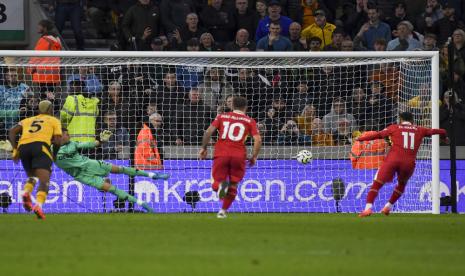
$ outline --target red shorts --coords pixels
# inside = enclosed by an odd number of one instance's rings
[[[393,179],[395,174],[397,174],[397,180],[406,183],[413,174],[415,167],[415,162],[389,161],[384,161],[381,166],[376,175],[375,179],[380,181],[384,183],[391,182]]]
[[[213,161],[213,165],[212,174],[214,180],[218,182],[222,182],[228,180],[232,182],[238,183],[242,180],[245,174],[245,159],[238,157],[230,157],[223,156],[219,157],[215,157]]]

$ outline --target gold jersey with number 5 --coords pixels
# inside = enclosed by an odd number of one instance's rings
[[[43,142],[50,146],[53,135],[62,135],[61,122],[56,118],[47,114],[39,114],[39,115],[21,120],[18,124],[22,126],[22,133],[18,145],[28,144],[34,142]]]

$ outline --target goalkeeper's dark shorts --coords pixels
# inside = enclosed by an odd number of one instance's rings
[[[53,161],[51,151],[49,145],[43,142],[33,142],[31,143],[23,144],[19,146],[18,150],[20,159],[23,167],[26,173],[32,173],[36,169],[45,169],[51,172],[52,168]]]

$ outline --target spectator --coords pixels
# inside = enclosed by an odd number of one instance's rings
[[[124,16],[122,27],[123,32],[126,39],[131,45],[133,50],[145,51],[150,49],[150,44],[153,38],[159,35],[160,31],[160,13],[158,7],[152,4],[150,0],[139,0],[137,4],[131,7]]]
[[[228,95],[234,94],[234,90],[231,84],[227,83],[224,74],[224,69],[216,68],[210,68],[206,70],[204,82],[198,85],[198,89],[200,93],[201,98],[205,105],[211,109],[209,110],[217,110],[218,104],[222,102]]]
[[[457,146],[465,146],[465,135],[463,135],[463,131],[465,128],[465,101],[455,96],[455,103],[453,107],[450,100],[452,96],[452,92],[453,91],[449,90],[444,93],[443,99],[443,103],[440,107],[439,114],[440,112],[440,127],[446,129],[449,134],[452,128],[450,124],[450,109],[454,107],[455,122],[454,127],[455,137],[455,141]]]
[[[348,104],[348,110],[350,110],[356,120],[356,124],[358,125],[360,129],[374,129],[373,126],[366,126],[366,124],[370,115],[368,112],[367,100],[367,96],[364,88],[360,86],[356,86],[352,91],[352,95],[349,99]]]
[[[417,24],[416,25],[420,32],[424,33],[427,29],[427,28],[431,28],[435,22],[444,17],[442,8],[441,7],[437,0],[427,0],[425,10],[417,20]]]
[[[178,111],[176,116],[177,120],[177,128],[176,126],[177,135],[176,144],[179,145],[185,144],[186,145],[200,145],[203,136],[203,132],[207,129],[212,118],[212,113],[210,108],[204,105],[201,99],[199,90],[196,88],[192,88],[188,94],[188,99],[181,105],[177,109]]]
[[[129,118],[135,118],[136,114],[134,109],[133,109],[128,101],[126,101],[122,94],[122,85],[117,81],[112,81],[108,86],[107,91],[103,93],[102,101],[100,107],[101,113],[104,114],[110,112],[115,112],[119,115],[118,120],[116,123],[120,126],[129,129],[133,128]]]
[[[356,40],[357,39],[361,40],[363,45],[369,50],[374,50],[374,42],[378,39],[382,38],[387,41],[391,41],[391,29],[388,24],[384,23],[379,20],[379,13],[378,9],[374,6],[368,6],[367,12],[368,18],[368,22],[362,25],[359,31],[356,36]]]
[[[256,46],[254,41],[249,40],[249,34],[247,30],[245,29],[239,29],[236,34],[236,36],[235,40],[230,42],[226,44],[225,49],[225,51],[255,51]]]
[[[130,142],[128,129],[117,124],[122,120],[118,118],[118,113],[115,111],[109,111],[104,114],[104,122],[101,130],[110,130],[112,133],[108,142],[102,144],[101,149],[103,155],[103,159],[129,159],[129,148]],[[120,113],[120,117],[125,115]]]
[[[288,146],[295,145],[310,145],[311,143],[311,138],[310,136],[300,132],[296,122],[292,120],[288,120],[281,128],[277,138],[277,145],[284,145]]]
[[[177,83],[176,73],[169,71],[164,74],[163,80],[163,85],[157,89],[156,96],[149,98],[155,99],[157,103],[157,109],[162,115],[165,119],[165,128],[168,132],[174,129],[176,121],[176,108],[185,98],[185,89]]]
[[[318,10],[318,0],[303,0],[305,1],[301,1],[302,15],[302,28],[304,29],[311,25],[311,24],[315,23],[315,20],[314,11]]]
[[[270,145],[275,144],[276,141],[279,133],[279,128],[278,128],[281,124],[280,120],[277,118],[275,109],[271,108],[269,108],[266,112],[265,119],[259,123],[263,125],[264,132],[261,131],[261,132],[263,139],[263,143],[267,145]]]
[[[242,68],[238,70],[237,78],[233,78],[232,83],[235,93],[240,95],[246,98],[248,102],[248,110],[247,112],[249,116],[257,120],[263,112],[264,114],[264,106],[267,106],[269,100],[266,88],[264,84],[259,77],[254,74],[252,70],[246,68]]]
[[[299,129],[302,133],[311,136],[312,134],[312,123],[313,121],[316,117],[316,110],[314,106],[312,105],[307,105],[302,109],[301,114],[296,117],[296,121]]]
[[[28,73],[32,76],[32,86],[38,86],[42,99],[48,93],[54,93],[56,86],[59,86],[61,81],[59,63],[60,65],[60,57],[32,57],[29,61]],[[48,20],[40,20],[37,27],[38,32],[41,36],[35,46],[34,50],[41,50],[58,51],[62,50],[62,45],[60,39],[53,32],[53,23]],[[41,65],[46,64],[48,65]]]
[[[309,87],[307,83],[303,81],[301,81],[296,84],[294,90],[293,88],[293,92],[288,100],[292,108],[292,112],[295,114],[299,114],[305,107],[312,103],[312,96],[309,91]],[[300,125],[299,128],[301,128]]]
[[[185,23],[188,15],[196,12],[195,6],[192,0],[162,0],[160,6],[161,13],[161,17],[163,28],[168,36],[170,38],[175,30],[179,30]],[[182,41],[187,41],[190,39],[188,38]]]
[[[223,4],[223,0],[212,0],[210,5],[205,7],[200,14],[200,17],[204,25],[209,31],[213,36],[215,40],[223,46],[226,43],[233,39],[232,35],[235,30],[236,23],[234,20],[233,14]]]
[[[401,21],[405,21],[414,22],[407,14],[407,8],[405,2],[401,0],[402,1],[398,1],[395,5],[394,12],[393,16],[388,18],[387,22],[390,26],[391,30],[395,30],[397,26]],[[393,36],[396,36],[395,32],[393,31]]]
[[[85,50],[84,40],[84,36],[82,31],[81,22],[81,18],[83,10],[82,4],[82,0],[56,0],[52,2],[55,3],[55,7],[53,4],[48,7],[52,10],[55,9],[55,23],[58,30],[61,35],[65,24],[66,20],[70,20],[73,31],[75,37],[77,50]]]
[[[164,51],[165,49],[165,47],[163,41],[158,37],[157,37],[153,39],[150,45],[152,51]]]
[[[374,50],[377,51],[386,51],[387,47],[387,41],[385,39],[381,38],[376,40],[375,41],[374,46]]]
[[[11,67],[7,69],[5,77],[5,81],[4,85],[0,85],[0,125],[1,127],[0,132],[0,136],[2,140],[6,139],[8,130],[12,127],[19,122],[20,112],[25,112],[25,108],[20,108],[21,103],[22,99],[26,97],[31,92],[29,87],[23,82],[19,80],[18,75],[18,68]]]
[[[370,71],[370,75],[368,76],[370,81],[377,81],[382,83],[384,92],[388,98],[394,99],[393,98],[397,97],[399,86],[400,73],[397,67],[392,63],[380,63],[378,67]]]
[[[257,0],[255,5],[255,9],[258,15],[259,19],[260,20],[264,19],[267,15],[267,1],[265,0]]]
[[[425,34],[423,42],[423,47],[422,47],[417,50],[430,51],[439,51],[439,48],[436,46],[437,42],[437,36],[434,34],[428,33],[426,34]]]
[[[199,26],[199,21],[198,17],[196,13],[189,13],[186,17],[185,24],[182,25],[182,27],[174,29],[173,36],[175,44],[173,47],[174,48],[182,50],[185,49],[185,43],[191,39],[194,38],[200,39],[200,36],[208,31],[206,29]]]
[[[248,7],[249,3],[248,0],[235,0],[235,6],[236,8],[234,14],[236,25],[235,29],[238,30],[243,29],[247,30],[251,40],[254,40],[255,32],[257,28],[259,17],[258,13],[249,9]]]
[[[92,26],[96,29],[98,37],[105,38],[110,38],[114,30],[114,27],[112,23],[111,4],[109,0],[87,0],[87,13],[92,23]]]
[[[279,121],[278,126],[282,126],[286,121],[293,118],[292,112],[288,110],[288,107],[286,102],[282,97],[280,94],[276,95],[272,101],[271,107],[274,111],[274,117]]]
[[[71,95],[67,96],[66,100],[60,112],[60,119],[63,127],[67,128],[73,141],[82,142],[94,142],[95,138],[96,122],[99,111],[98,105],[99,103],[99,99],[94,97],[81,89],[86,85],[83,81],[77,80],[70,81],[70,89]]]
[[[136,169],[145,170],[157,170],[163,168],[163,150],[165,142],[165,136],[163,128],[163,119],[161,115],[157,113],[153,113],[155,114],[150,115],[148,123],[144,122],[142,128],[139,132],[137,138],[137,145],[135,149],[134,156],[134,163]]]
[[[180,65],[176,67],[176,74],[178,85],[189,91],[193,87],[197,87],[198,84],[203,81],[204,76],[203,75],[204,69],[202,66],[188,65]],[[200,47],[197,39],[193,38],[187,42],[187,51],[199,51]]]
[[[336,28],[333,32],[331,36],[332,40],[332,43],[328,45],[325,46],[323,50],[326,51],[341,51],[342,43],[344,39],[344,35],[345,35],[342,29],[340,28]]]
[[[312,122],[311,128],[312,132],[311,137],[311,145],[314,146],[334,146],[335,144],[332,135],[324,131],[324,126],[323,121],[319,118],[315,118]]]
[[[27,93],[22,99],[21,101],[19,111],[20,109],[20,116],[19,120],[22,120],[29,117],[35,116],[39,114],[38,109],[39,101],[39,97],[33,93]]]
[[[322,41],[320,38],[315,36],[316,37],[311,37],[309,40],[309,47],[310,51],[321,51]]]
[[[257,44],[257,51],[292,51],[292,44],[290,40],[286,37],[280,35],[281,31],[281,27],[279,23],[274,21],[269,24],[269,35],[260,39]]]
[[[83,91],[88,93],[90,94],[99,95],[102,91],[103,87],[99,79],[94,73],[94,69],[93,67],[85,66],[79,66],[78,70],[78,74],[74,74],[70,75],[67,79],[67,81],[68,91],[70,85],[72,81],[78,80],[83,82],[85,86],[81,88],[84,90]]]
[[[349,4],[346,3],[345,8],[346,9],[345,14],[343,17],[344,23],[344,28],[347,33],[354,37],[361,28],[363,24],[369,20],[368,15],[369,0],[356,0],[355,8],[351,3]],[[370,6],[374,6],[373,2],[370,2]]]
[[[372,130],[381,130],[388,126],[389,124],[393,123],[394,119],[393,111],[395,108],[393,101],[386,96],[385,88],[384,84],[378,81],[373,81],[370,86],[371,90],[371,94],[368,95],[367,100],[367,114],[371,114],[371,119],[374,125]]]
[[[356,121],[353,115],[347,112],[346,105],[345,101],[339,97],[334,99],[333,104],[332,102],[331,112],[327,114],[323,117],[323,121],[325,132],[335,134],[335,138],[337,138],[337,135],[346,135],[346,132],[350,132],[350,133],[356,129]],[[344,133],[339,132],[343,129]]]
[[[465,26],[464,23],[456,17],[454,7],[445,3],[443,10],[443,17],[434,22],[431,26],[425,26],[425,32],[433,33],[437,35],[439,44],[441,45],[445,43],[455,30],[459,28],[464,30]]]
[[[219,104],[217,110],[217,115],[222,114],[220,113],[232,112],[233,110],[232,103],[234,95],[231,94],[226,97],[222,104]]]
[[[289,38],[292,44],[293,51],[306,51],[308,50],[307,43],[306,39],[300,36],[302,28],[301,25],[297,22],[293,22],[289,27]]]
[[[221,51],[221,49],[217,43],[215,41],[212,35],[213,34],[208,33],[203,33],[200,38],[200,51]]]
[[[292,22],[290,18],[281,15],[281,5],[279,1],[275,0],[270,0],[268,8],[268,15],[264,18],[259,21],[255,35],[255,39],[257,42],[261,39],[269,34],[269,27],[271,24],[271,22],[279,22],[280,27],[282,35],[288,37],[289,35],[289,27]]]
[[[415,49],[421,48],[421,44],[420,41],[412,37],[413,26],[407,21],[403,21],[398,24],[397,29],[397,33],[398,37],[390,41],[387,46],[387,51],[411,51]]]
[[[346,39],[342,41],[341,46],[341,51],[353,51],[354,49],[353,41],[349,39]]]
[[[322,42],[321,49],[330,44],[333,31],[336,29],[336,26],[326,21],[326,13],[321,9],[314,12],[315,18],[315,22],[308,27],[302,31],[302,36],[307,39],[312,37],[316,37],[320,38]]]

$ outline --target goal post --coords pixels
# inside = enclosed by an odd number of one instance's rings
[[[349,156],[353,140],[358,130],[377,130],[396,120],[399,111],[415,111],[415,119],[425,126],[439,128],[439,53],[419,51],[409,52],[153,52],[9,51],[0,51],[1,89],[5,89],[10,68],[14,68],[19,80],[29,88],[23,94],[25,103],[33,93],[46,97],[51,92],[55,101],[56,114],[59,115],[67,96],[83,91],[100,100],[100,110],[94,131],[95,136],[113,115],[128,129],[118,132],[121,137],[129,136],[127,143],[118,144],[119,151],[113,155],[91,152],[86,152],[92,157],[127,166],[135,166],[135,152],[138,136],[145,122],[150,129],[150,119],[163,121],[164,131],[159,153],[164,164],[159,167],[172,174],[172,179],[158,182],[137,177],[133,179],[123,176],[112,176],[115,185],[146,201],[159,212],[182,212],[192,207],[186,203],[186,191],[199,190],[200,198],[195,209],[202,212],[212,212],[218,209],[217,199],[209,187],[211,161],[199,161],[196,156],[203,131],[217,114],[228,109],[228,95],[244,95],[249,99],[250,110],[264,132],[265,144],[256,167],[249,169],[238,194],[238,203],[232,210],[238,212],[338,212],[357,212],[363,207],[366,194],[375,174],[375,169],[356,170],[352,168]],[[396,210],[400,212],[421,212],[440,213],[439,137],[425,140],[418,156],[419,160],[415,174]],[[53,186],[48,206],[52,212],[99,212],[112,211],[114,198],[88,189],[56,169],[52,177]],[[16,212],[21,212],[18,194],[24,178],[21,166],[13,164],[6,153],[0,153],[4,168],[0,170],[0,192],[6,191],[12,195]],[[359,108],[349,104],[356,89],[364,90],[366,102],[372,89],[379,89],[387,98],[383,100],[384,106]],[[306,166],[297,163],[293,157],[303,148],[313,152],[314,161]],[[33,74],[42,69],[45,74],[57,74],[61,77],[54,84],[37,82]],[[352,114],[337,121],[328,116],[339,102],[348,109],[343,114]],[[108,93],[117,93],[126,109],[114,109]],[[191,97],[201,98],[203,108],[190,109],[183,104],[191,101]],[[392,184],[383,188],[378,201],[383,205],[393,189]],[[334,187],[343,183],[344,195],[336,195]],[[145,114],[152,107],[161,117]],[[306,89],[310,96],[302,98],[297,93]],[[305,121],[306,112],[319,120]],[[294,126],[298,129],[298,137],[291,133]],[[312,130],[322,127],[318,137]],[[329,144],[324,137],[333,140]],[[141,168],[149,164],[138,164]],[[49,91],[52,85],[55,91]]]

